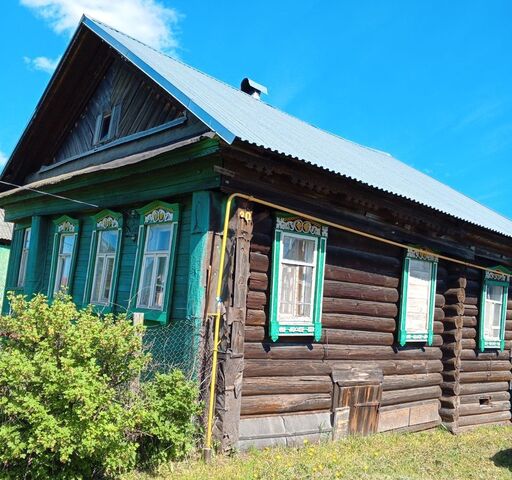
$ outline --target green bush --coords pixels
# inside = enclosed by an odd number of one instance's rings
[[[21,296],[11,296],[11,315],[0,317],[0,457],[3,478],[72,479],[114,477],[139,465],[152,467],[165,460],[183,457],[192,447],[196,430],[193,417],[199,413],[196,387],[185,379],[180,371],[156,375],[148,381],[139,384],[138,380],[151,358],[142,352],[142,327],[133,327],[125,317],[109,315],[101,318],[90,309],[78,310],[68,296],[59,296],[49,305],[45,296],[39,295],[28,301]]]

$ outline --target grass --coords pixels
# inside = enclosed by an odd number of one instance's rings
[[[352,437],[336,442],[317,444],[306,444],[298,448],[274,448],[226,457],[216,456],[208,466],[198,459],[166,465],[157,474],[151,475],[132,473],[125,480],[192,480],[205,479],[209,480],[304,479],[380,479],[407,480],[412,479],[487,480],[512,479],[512,426],[500,427],[482,427],[456,437],[442,429],[427,432],[406,434],[379,434],[368,437]]]

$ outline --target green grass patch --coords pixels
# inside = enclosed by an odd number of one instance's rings
[[[368,437],[352,437],[336,442],[328,442],[320,444],[306,444],[298,448],[269,448],[228,457],[216,456],[208,466],[199,459],[190,459],[184,462],[167,464],[155,475],[147,475],[134,473],[124,478],[128,480],[192,480],[205,479],[209,480],[306,479],[379,479],[407,480],[411,479],[484,480],[512,479],[512,427],[483,427],[467,433],[455,436],[440,428],[434,431],[406,434],[379,434]]]

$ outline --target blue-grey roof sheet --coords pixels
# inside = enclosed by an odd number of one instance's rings
[[[236,138],[273,151],[296,158],[327,170],[356,180],[375,188],[409,199],[439,211],[508,236],[512,236],[512,221],[438,181],[398,160],[386,153],[362,146],[317,128],[277,109],[231,86],[201,72],[99,22],[84,17],[83,23],[159,84],[228,143],[232,143]]]

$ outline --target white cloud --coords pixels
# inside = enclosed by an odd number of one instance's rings
[[[8,156],[4,153],[1,150],[0,152],[0,172],[8,161]]]
[[[57,34],[71,34],[76,28],[83,13],[95,19],[101,21],[155,48],[172,53],[178,46],[176,32],[177,24],[182,16],[174,9],[166,6],[159,0],[20,0],[21,4],[31,9],[48,23]]]
[[[24,56],[23,58],[25,63],[30,66],[30,68],[37,70],[43,71],[47,73],[53,73],[59,62],[61,57],[60,56],[54,59],[43,56],[32,58]]]

